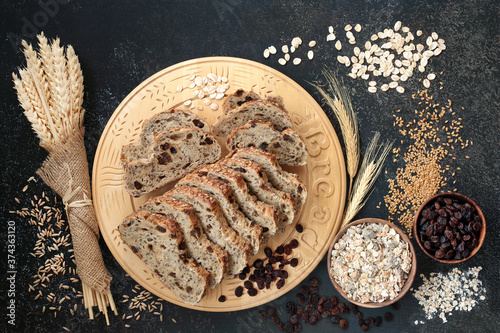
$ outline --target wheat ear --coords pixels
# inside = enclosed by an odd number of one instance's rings
[[[52,92],[54,100],[55,108],[54,116],[62,120],[62,134],[61,142],[65,142],[66,139],[70,138],[74,128],[71,127],[70,120],[73,118],[72,115],[70,93],[70,86],[66,64],[66,58],[64,54],[64,47],[61,47],[59,37],[53,41],[51,47],[54,70],[54,88]]]
[[[352,190],[352,195],[348,201],[341,227],[342,228],[349,223],[364,205],[368,196],[368,194],[378,177],[382,169],[383,164],[391,149],[392,143],[379,144],[380,133],[376,132],[367,149],[357,177]]]
[[[360,149],[358,124],[354,110],[349,96],[346,90],[338,81],[331,71],[325,69],[322,71],[327,81],[327,90],[316,84],[312,84],[318,91],[334,113],[339,123],[346,151],[347,171],[350,179],[349,188],[349,198],[351,195],[351,191],[354,179],[357,173],[360,157]]]
[[[35,89],[29,87],[29,81],[28,84],[28,88],[23,84],[23,82],[17,75],[13,73],[13,77],[14,87],[17,93],[17,96],[21,106],[24,110],[24,114],[31,123],[34,131],[40,139],[40,146],[47,150],[50,150],[54,143],[51,133],[46,120],[44,117],[43,113],[38,110],[39,106],[35,106],[36,102],[31,97],[33,94],[32,90]],[[27,77],[26,70],[21,70],[19,73]]]
[[[78,128],[82,126],[83,117],[84,111],[82,108],[83,98],[83,92],[84,88],[83,83],[83,76],[80,65],[79,61],[72,46],[68,45],[66,53],[67,59],[67,70],[69,78],[70,88],[71,107],[73,116],[72,121],[72,128]]]

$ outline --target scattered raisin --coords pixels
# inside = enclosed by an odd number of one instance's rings
[[[284,253],[284,247],[280,245],[280,246],[277,247],[275,252],[280,255]]]
[[[398,302],[394,302],[396,303],[391,304],[391,308],[396,311],[400,308],[400,306]]]
[[[286,303],[286,311],[288,314],[292,314],[292,315],[296,313],[296,306],[294,302],[292,301],[290,301]]]
[[[218,298],[219,303],[220,302],[225,302],[226,300],[226,296],[222,295]]]
[[[303,231],[303,226],[301,224],[297,224],[295,228],[297,232],[302,233]]]
[[[266,257],[271,258],[273,253],[271,248],[267,247],[264,250],[264,252],[266,256]]]
[[[309,320],[309,324],[314,325],[319,321],[319,318],[315,315],[311,315],[313,316],[310,316]]]
[[[369,330],[369,326],[365,324],[362,324],[361,326],[361,330],[364,332],[368,331]]]
[[[304,304],[306,300],[305,295],[302,293],[298,293],[296,296],[297,300],[299,304]]]
[[[247,280],[247,281],[244,282],[244,286],[246,289],[250,289],[253,288],[253,284],[252,282]]]
[[[238,286],[235,290],[235,294],[237,297],[241,297],[243,293],[243,288],[242,286]]]
[[[335,325],[338,325],[340,321],[341,318],[337,316],[333,316],[330,318],[330,322]]]
[[[249,296],[253,297],[257,295],[258,291],[257,289],[253,288],[250,289],[249,288],[247,292]]]
[[[292,258],[290,261],[290,266],[292,267],[296,267],[298,264],[298,259],[296,258]]]
[[[290,322],[295,325],[299,320],[299,315],[297,314],[293,314],[290,318]]]
[[[339,324],[340,328],[343,330],[347,329],[348,325],[348,324],[347,320],[343,319],[340,319]]]
[[[316,278],[314,277],[310,279],[309,282],[310,286],[313,287],[318,287],[319,285],[319,280]]]
[[[387,312],[384,317],[384,319],[388,322],[392,321],[394,318],[393,314],[389,312]]]

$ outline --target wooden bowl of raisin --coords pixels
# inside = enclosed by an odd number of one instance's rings
[[[435,194],[424,202],[416,213],[413,226],[413,231],[418,244],[425,253],[432,258],[440,262],[447,263],[457,263],[465,261],[475,255],[483,244],[486,232],[486,227],[484,215],[478,205],[472,200],[464,195],[452,192]]]

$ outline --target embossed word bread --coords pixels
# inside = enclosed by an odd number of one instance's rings
[[[176,127],[193,127],[198,128],[206,132],[210,132],[212,127],[203,119],[197,115],[186,110],[174,109],[158,113],[143,123],[141,131],[140,138],[138,142],[131,143],[122,147],[122,151],[121,158],[123,164],[137,159],[148,157],[146,155],[148,153],[150,144],[158,133]]]
[[[225,137],[229,135],[236,128],[252,120],[259,120],[273,124],[278,131],[283,131],[286,129],[293,127],[292,122],[288,114],[281,108],[274,103],[263,100],[258,100],[254,101],[250,101],[235,109],[230,111],[225,115],[219,118],[213,126],[214,135]]]
[[[191,205],[194,209],[198,218],[202,225],[207,236],[213,243],[218,245],[228,252],[229,257],[227,273],[231,276],[239,274],[245,267],[250,257],[252,249],[251,245],[241,237],[229,226],[221,208],[217,200],[205,191],[191,186],[177,186],[167,192],[168,195]]]
[[[307,148],[297,132],[290,128],[283,131],[279,131],[270,123],[264,122],[257,120],[252,120],[238,127],[228,136],[226,144],[229,151],[246,147],[256,147],[260,149],[274,154],[279,164],[283,165],[298,166],[307,164]]]
[[[143,211],[139,211],[129,216],[119,225],[118,229],[123,240],[134,253],[145,262],[159,279],[186,304],[197,304],[204,295],[208,285],[209,273],[189,256],[180,226],[171,219],[164,216]]]
[[[307,195],[307,191],[306,187],[295,174],[284,171],[278,163],[274,155],[252,147],[248,148],[238,149],[231,152],[227,155],[227,158],[239,158],[248,160],[259,164],[263,169],[268,179],[273,186],[279,190],[290,194],[294,198],[295,206],[295,214],[297,217],[306,201]]]
[[[209,282],[209,286],[213,288],[220,283],[224,275],[227,270],[228,254],[217,245],[210,241],[203,230],[193,208],[189,205],[181,201],[168,196],[159,196],[150,199],[140,206],[140,210],[144,210],[150,212],[164,215],[174,220],[180,225],[188,252],[198,263],[210,273]]]
[[[146,157],[125,164],[125,174],[124,178],[126,190],[132,195],[136,197],[159,188],[172,181],[177,179],[194,170],[201,165],[215,162],[220,159],[221,152],[221,148],[214,136],[197,128],[189,127],[175,127],[159,133],[155,137],[148,150]]]

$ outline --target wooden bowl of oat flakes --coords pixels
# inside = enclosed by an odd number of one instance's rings
[[[401,299],[410,288],[415,277],[417,264],[415,250],[408,237],[401,229],[388,221],[372,218],[364,218],[351,223],[338,232],[329,249],[327,262],[329,275],[332,282],[337,291],[347,300],[359,306],[371,308],[377,308],[387,306]]]

